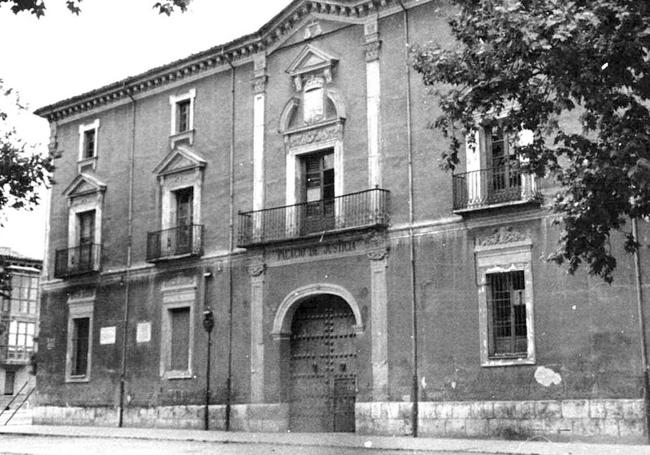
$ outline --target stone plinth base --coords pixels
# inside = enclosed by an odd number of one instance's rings
[[[203,429],[204,423],[204,407],[199,405],[188,405],[184,406],[169,406],[128,408],[124,410],[123,422],[125,427],[142,427],[192,429]],[[231,429],[235,431],[266,432],[280,432],[288,430],[288,405],[280,403],[272,404],[239,404],[231,406]],[[33,424],[52,425],[76,425],[117,426],[118,420],[118,409],[114,407],[79,407],[39,406],[34,409]],[[225,430],[225,405],[210,405],[209,410],[210,428],[216,430]]]
[[[633,441],[643,437],[644,419],[643,399],[595,399],[590,400],[534,401],[429,402],[419,402],[419,436],[466,438],[471,437],[484,438],[525,439],[539,437],[554,440],[568,439],[591,440],[624,440]],[[403,435],[411,434],[411,402],[368,402],[356,404],[356,430],[360,434]]]

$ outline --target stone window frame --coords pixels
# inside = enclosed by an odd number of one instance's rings
[[[176,143],[180,141],[187,141],[189,145],[193,145],[194,139],[194,127],[195,107],[196,89],[192,88],[185,92],[175,95],[170,95],[169,98],[171,119],[170,128],[170,147],[174,148]],[[178,131],[178,114],[179,104],[189,100],[189,115],[188,128],[184,131]]]
[[[91,377],[92,362],[93,342],[94,296],[81,298],[70,297],[68,300],[68,311],[66,353],[65,378],[65,382],[70,383],[89,382]],[[85,375],[72,375],[72,351],[73,347],[72,340],[74,319],[79,319],[81,318],[89,318],[87,363]]]
[[[98,140],[100,124],[100,119],[96,119],[92,122],[79,125],[78,156],[77,164],[78,172],[88,169],[95,169],[98,155]],[[89,157],[85,157],[86,141],[86,132],[94,130],[94,140],[93,155]]]
[[[532,242],[528,239],[508,243],[484,244],[479,244],[474,248],[477,274],[480,345],[480,359],[482,367],[493,367],[519,365],[532,365],[536,364],[535,341],[534,308],[532,262]],[[524,295],[526,308],[527,352],[525,356],[502,357],[490,356],[489,349],[490,323],[488,319],[487,275],[494,273],[503,273],[523,270],[524,275],[525,291]]]
[[[161,320],[160,343],[160,374],[161,378],[170,380],[177,379],[193,379],[193,362],[195,327],[195,314],[197,302],[197,286],[195,278],[190,280],[180,281],[176,280],[162,285],[161,290]],[[189,308],[189,330],[188,355],[188,368],[185,370],[173,370],[168,367],[171,365],[171,341],[171,323],[170,310],[179,308]]]
[[[335,219],[340,220],[343,213],[340,196],[345,195],[344,184],[344,150],[342,136],[342,126],[338,123],[319,130],[327,133],[321,136],[318,141],[293,146],[289,145],[286,155],[285,171],[286,183],[285,205],[293,208],[287,210],[287,228],[291,230],[294,235],[299,231],[301,222],[296,207],[301,201],[301,195],[304,183],[301,168],[301,160],[308,155],[327,150],[333,150],[334,162]]]

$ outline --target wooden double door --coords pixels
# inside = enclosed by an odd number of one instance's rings
[[[290,397],[290,430],[298,432],[355,432],[355,412],[357,368],[356,334],[354,330],[355,318],[349,306],[341,297],[330,295],[322,295],[310,299],[302,303],[295,313],[292,325],[289,393]]]

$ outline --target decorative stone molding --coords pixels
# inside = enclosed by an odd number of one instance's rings
[[[365,241],[366,246],[369,250],[378,249],[387,249],[387,238],[385,232],[380,232],[374,231],[366,236]]]
[[[322,50],[312,45],[306,45],[298,54],[286,71],[293,79],[296,92],[301,92],[306,82],[315,77],[321,78],[327,83],[332,82],[332,71],[339,59]]]
[[[317,142],[324,142],[334,140],[340,140],[341,138],[343,129],[341,124],[337,122],[337,124],[302,132],[293,133],[287,136],[288,146],[292,148],[306,145]]]
[[[179,275],[165,281],[161,284],[161,291],[171,291],[190,287],[195,288],[197,284],[196,277],[194,276],[187,276]]]
[[[248,266],[248,272],[251,277],[257,277],[265,273],[266,268],[266,264],[262,263],[256,263]]]
[[[372,250],[367,252],[367,254],[368,258],[372,261],[377,261],[385,259],[388,257],[389,252],[388,248],[381,248],[383,249]]]
[[[268,78],[265,74],[264,76],[257,77],[252,80],[251,83],[253,87],[254,93],[257,94],[264,93],[266,89],[266,83]]]
[[[94,300],[96,296],[96,290],[93,288],[83,288],[70,292],[68,295],[68,303],[77,301]]]
[[[266,76],[267,62],[266,56],[264,53],[260,53],[253,56],[253,60],[254,78],[257,78],[261,77]]]
[[[377,41],[371,42],[364,45],[366,62],[374,61],[379,59],[379,57],[381,46],[381,41]]]
[[[281,340],[291,334],[291,326],[294,313],[300,302],[312,296],[327,294],[331,294],[341,297],[350,307],[354,316],[356,324],[352,327],[358,336],[364,332],[364,323],[362,317],[361,309],[353,295],[349,291],[342,287],[331,283],[318,283],[301,287],[293,291],[287,295],[278,307],[274,320],[271,334],[275,340]]]
[[[476,247],[477,249],[513,243],[526,242],[530,242],[530,233],[523,233],[516,230],[511,227],[506,227],[502,226],[495,229],[491,235],[476,238]]]

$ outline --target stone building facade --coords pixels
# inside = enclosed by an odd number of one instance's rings
[[[500,137],[497,125],[480,127],[477,144],[464,155],[462,169],[453,177],[438,168],[438,157],[446,145],[439,132],[426,127],[439,110],[410,66],[406,44],[451,40],[447,20],[452,13],[446,2],[421,0],[295,0],[256,33],[36,111],[51,124],[51,149],[57,158],[43,291],[37,422],[202,428],[207,397],[210,427],[252,431],[348,431],[381,434],[418,434],[450,436],[529,436],[630,439],[643,435],[642,365],[632,257],[621,255],[614,285],[606,285],[581,273],[573,276],[541,259],[555,248],[559,234],[546,210],[554,189],[509,165],[508,140]],[[213,316],[210,346],[203,321]]]

